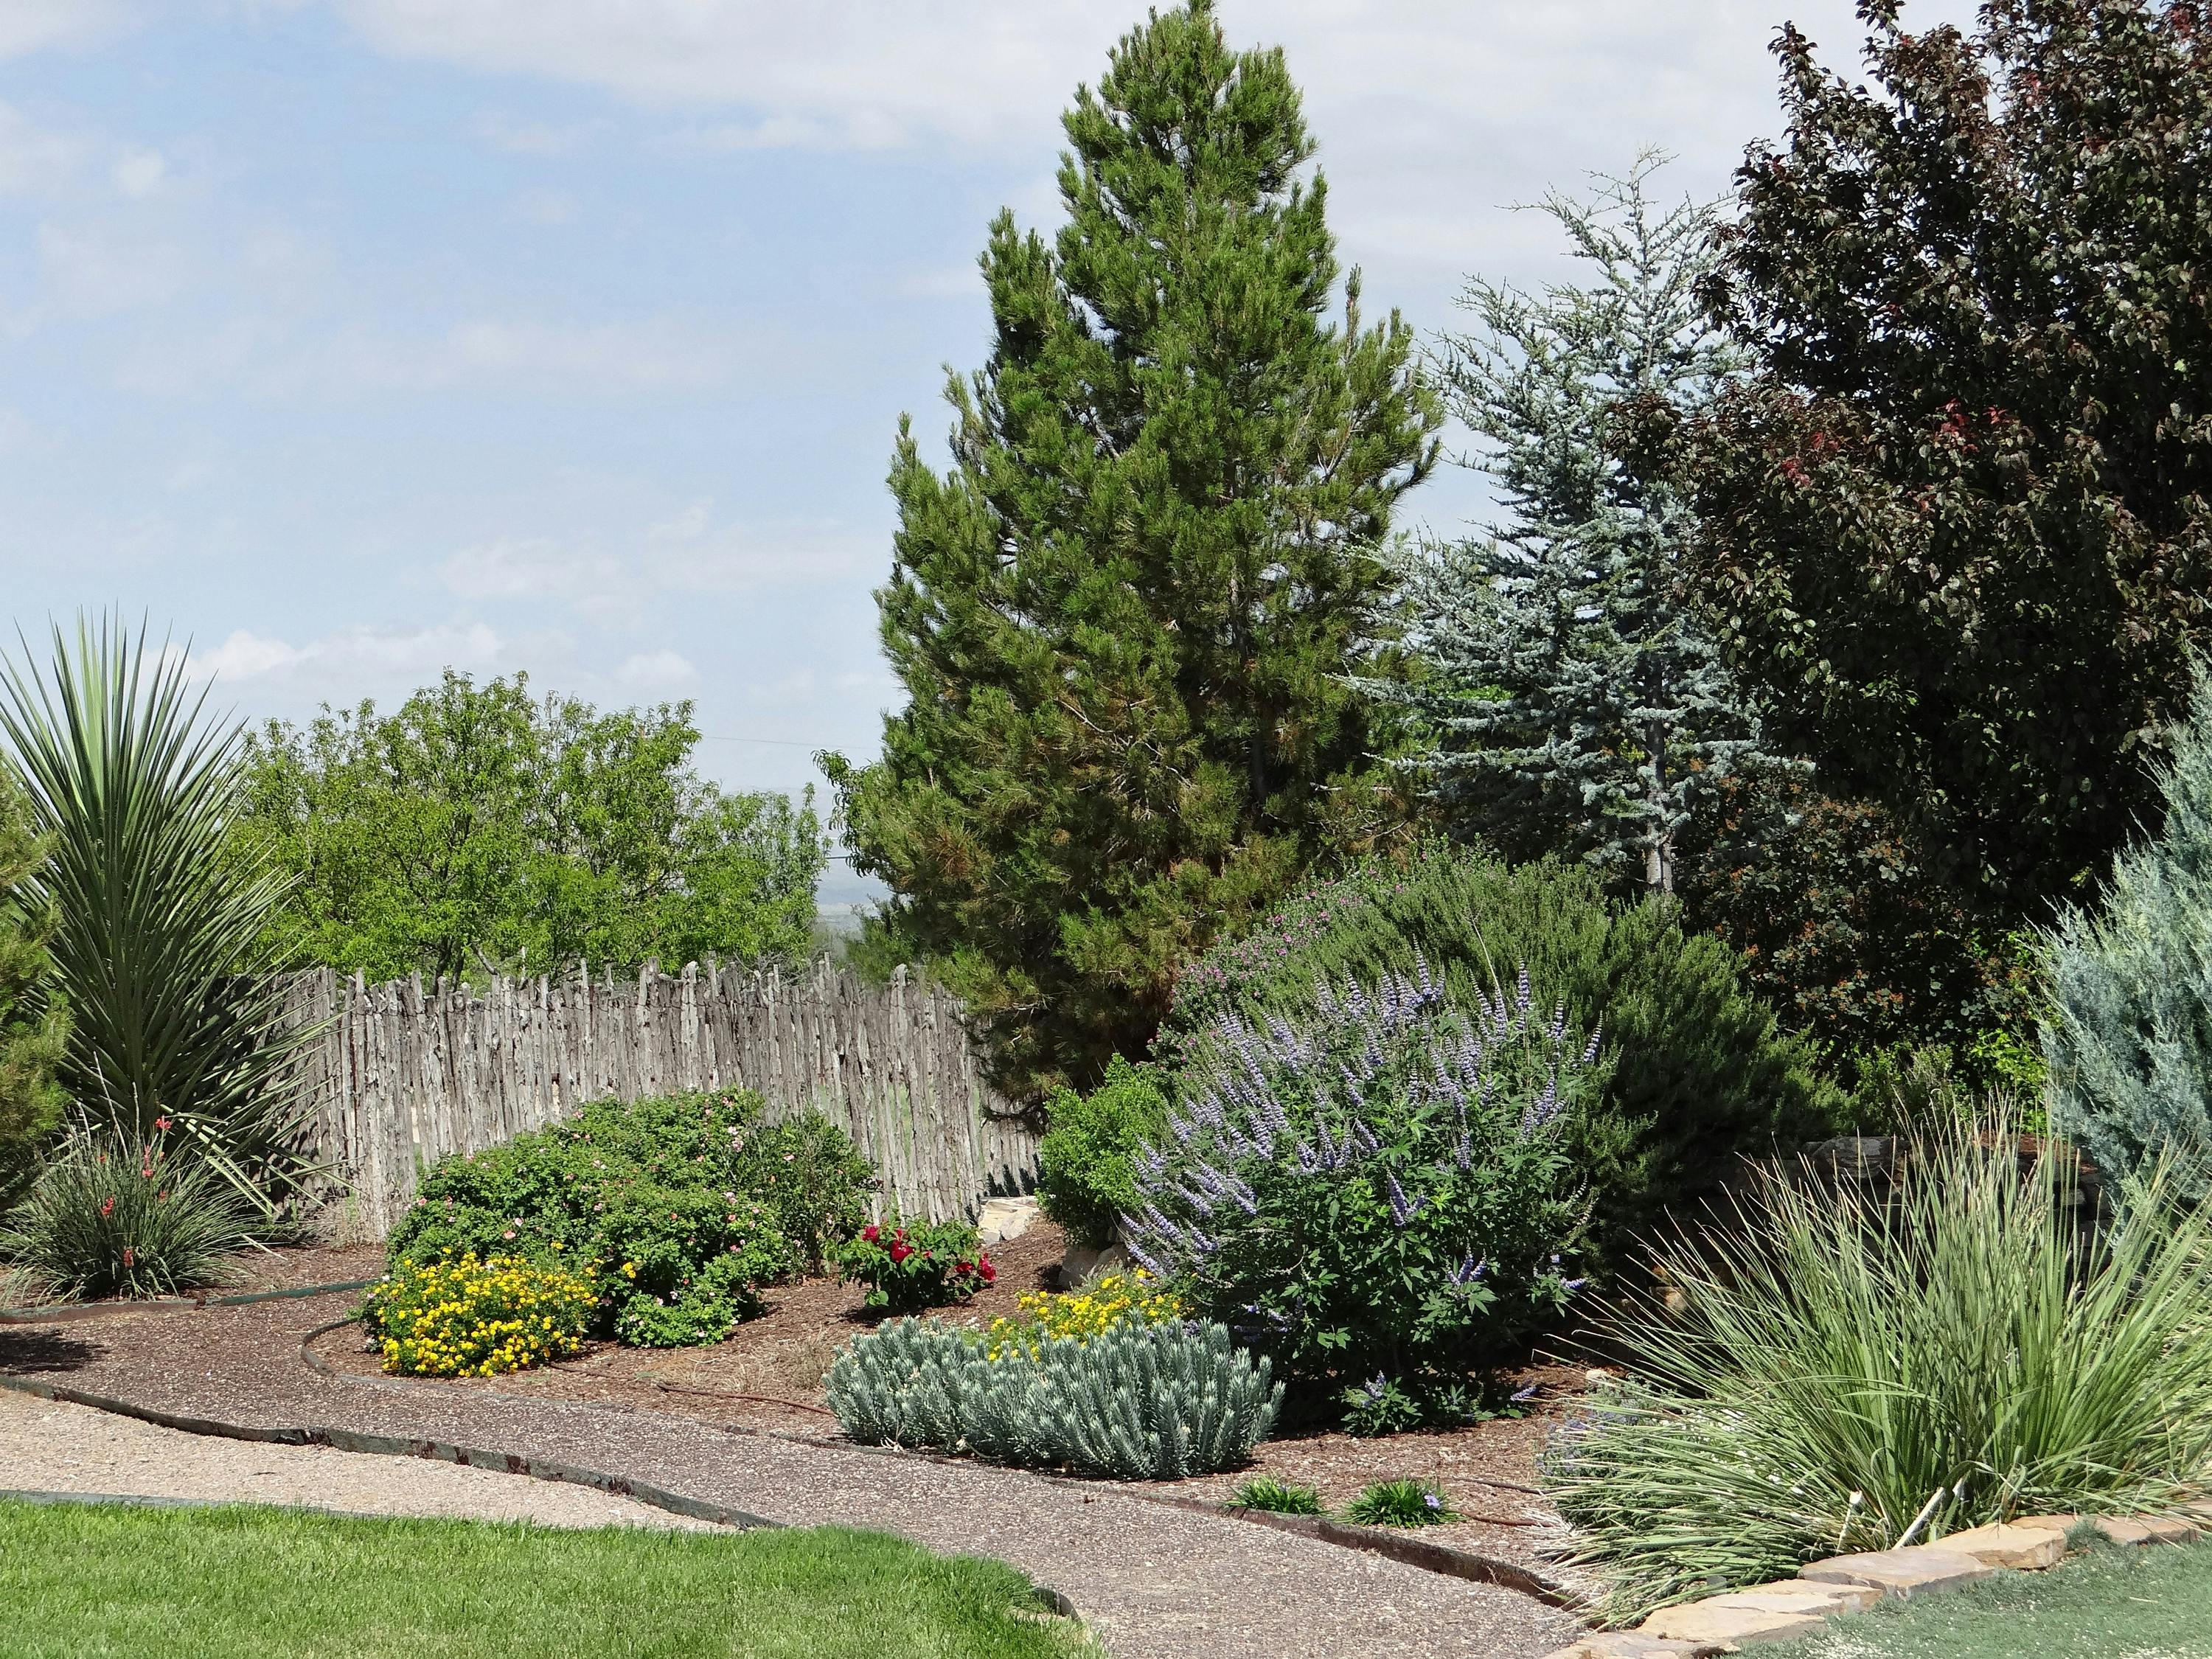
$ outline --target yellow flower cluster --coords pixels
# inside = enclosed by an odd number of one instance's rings
[[[994,1319],[985,1336],[990,1358],[1017,1350],[1035,1356],[1042,1337],[1073,1338],[1084,1342],[1122,1323],[1158,1324],[1183,1319],[1188,1310],[1172,1292],[1152,1288],[1151,1276],[1140,1268],[1127,1273],[1103,1275],[1081,1291],[1064,1293],[1029,1292],[1018,1297],[1019,1316]]]
[[[372,1290],[363,1310],[364,1322],[382,1355],[383,1369],[388,1374],[440,1376],[492,1376],[576,1353],[594,1301],[589,1285],[573,1274],[508,1255],[479,1261],[472,1253],[440,1262],[403,1265]]]

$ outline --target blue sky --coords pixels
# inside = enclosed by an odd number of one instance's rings
[[[241,714],[301,717],[323,701],[396,700],[449,664],[613,703],[696,697],[710,773],[746,787],[804,785],[817,745],[868,756],[895,688],[878,655],[871,591],[887,568],[891,511],[882,482],[899,412],[940,434],[942,365],[973,366],[987,341],[974,258],[996,209],[1052,225],[1058,112],[1139,9],[1065,0],[0,0],[0,569],[16,625],[116,603],[174,629]],[[1776,131],[1771,31],[1790,15],[1847,66],[1862,33],[1845,0],[1221,0],[1234,41],[1282,43],[1306,94],[1346,261],[1364,267],[1370,311],[1396,305],[1424,331],[1447,325],[1465,272],[1535,283],[1562,273],[1544,222],[1510,207],[1656,143],[1680,158],[1662,180],[1681,191],[1717,192],[1747,140]],[[1447,529],[1480,507],[1472,482],[1449,477],[1411,499],[1413,517]],[[1968,3],[1911,4],[1907,23],[1965,19]]]

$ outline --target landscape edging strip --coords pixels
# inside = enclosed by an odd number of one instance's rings
[[[342,1291],[366,1289],[379,1282],[375,1278],[356,1281],[346,1281],[219,1297],[155,1297],[132,1301],[110,1301],[80,1304],[66,1304],[19,1310],[0,1310],[0,1324],[38,1324],[72,1322],[112,1315],[151,1312],[201,1311],[208,1308],[237,1306],[280,1299],[294,1299]]]

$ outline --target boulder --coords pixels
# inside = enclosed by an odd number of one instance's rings
[[[1032,1197],[991,1198],[984,1202],[978,1215],[977,1226],[981,1248],[987,1249],[1021,1237],[1040,1217],[1039,1201]]]

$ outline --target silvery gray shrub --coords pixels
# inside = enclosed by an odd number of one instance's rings
[[[828,1399],[847,1435],[857,1443],[974,1454],[991,1461],[1030,1467],[1062,1467],[1123,1480],[1176,1479],[1239,1466],[1271,1429],[1280,1405],[1283,1385],[1271,1382],[1269,1362],[1236,1346],[1221,1324],[1124,1325],[1089,1339],[1042,1337],[1032,1354],[1012,1349],[993,1358],[977,1332],[912,1318],[892,1321],[846,1346],[828,1377]]]

